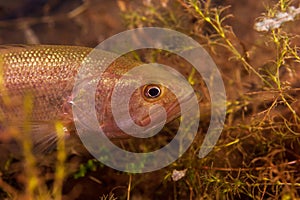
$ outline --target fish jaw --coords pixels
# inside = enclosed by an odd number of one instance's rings
[[[163,107],[162,105],[158,106],[165,108],[163,110],[155,106],[160,104],[153,105],[148,111],[147,109],[147,114],[142,115],[143,117],[138,118],[132,113],[130,118],[123,118],[121,123],[125,130],[132,130],[132,132],[127,133],[122,130],[116,123],[113,115],[111,111],[111,106],[107,106],[105,110],[106,110],[106,116],[110,118],[100,125],[102,130],[107,137],[111,139],[119,139],[130,138],[133,136],[147,135],[149,133],[154,131],[159,132],[163,126],[171,122],[181,116],[187,113],[192,109],[197,109],[193,107],[194,103],[201,101],[192,93],[180,99],[181,103],[185,105],[185,110],[181,110],[181,104],[177,99],[167,106]],[[150,124],[152,121],[152,126],[148,126],[148,128],[140,132],[136,132],[134,127],[132,126],[133,122],[136,126],[145,127]]]

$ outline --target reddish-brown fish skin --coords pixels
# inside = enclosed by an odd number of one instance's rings
[[[55,122],[59,121],[64,124],[66,135],[75,131],[72,113],[72,91],[74,86],[75,78],[80,68],[83,61],[91,51],[91,48],[72,46],[39,45],[25,46],[20,45],[4,46],[0,46],[0,67],[1,77],[0,108],[0,117],[1,129],[5,130],[10,127],[17,127],[22,134],[24,121],[29,121],[33,138],[42,145],[53,142],[55,135],[54,126]],[[125,134],[118,128],[113,119],[110,103],[109,104],[112,91],[117,80],[126,72],[141,63],[125,57],[121,57],[112,63],[109,68],[105,71],[98,84],[95,100],[96,104],[97,115],[99,122],[107,136],[111,138],[122,138]],[[178,104],[173,93],[162,87],[162,95],[158,98],[149,100],[144,95],[143,88],[138,89],[134,94],[130,107],[132,118],[137,124],[142,125],[149,120],[149,108],[155,103],[160,104],[170,110],[167,121],[174,119],[180,112]],[[27,96],[31,97],[32,103],[31,115],[26,117],[24,111],[24,101]],[[103,59],[112,53],[107,52],[103,52]],[[102,62],[104,61],[99,59],[95,64]],[[1,140],[1,131],[0,133],[0,142]]]
[[[36,121],[45,121],[52,120],[61,113],[62,107],[70,94],[74,82],[74,78],[83,59],[91,50],[89,48],[60,46],[12,46],[3,46],[0,50],[0,54],[3,60],[2,73],[4,81],[3,85],[12,101],[18,100],[23,98],[26,92],[30,92],[34,97],[34,105],[32,113],[31,120]],[[18,107],[24,105],[16,103],[13,107],[14,111],[6,113],[8,118],[20,118],[23,108]]]
[[[4,82],[2,86],[5,90],[9,99],[9,105],[5,105],[3,101],[4,95],[0,100],[0,107],[4,115],[4,120],[17,126],[21,126],[24,119],[24,97],[29,94],[32,98],[33,104],[30,119],[25,119],[32,121],[32,128],[41,132],[51,130],[55,121],[59,120],[63,122],[67,129],[74,129],[73,124],[70,100],[76,76],[83,61],[91,51],[92,49],[84,47],[72,46],[36,45],[29,46],[15,45],[11,46],[4,46],[0,47],[0,60],[2,60],[2,74]],[[109,92],[112,88],[114,83],[118,76],[130,68],[134,66],[134,62],[125,59],[121,59],[112,65],[111,69],[102,77],[102,81],[106,80],[106,84],[102,84],[100,89],[102,94],[109,95]],[[103,57],[110,56],[108,52],[104,52]],[[45,133],[35,133],[41,135]],[[118,135],[113,136],[118,138]],[[103,61],[99,60],[99,63]]]

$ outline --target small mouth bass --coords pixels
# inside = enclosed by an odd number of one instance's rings
[[[92,50],[91,48],[72,46],[36,45],[12,45],[8,46],[0,46],[0,144],[7,136],[10,129],[17,130],[17,135],[28,131],[32,139],[35,148],[42,151],[50,149],[54,147],[57,139],[57,135],[55,129],[55,123],[59,122],[63,124],[65,136],[76,136],[76,130],[72,110],[72,106],[77,106],[73,102],[73,89],[76,77],[81,67],[84,60]],[[95,107],[99,124],[102,129],[108,138],[123,138],[127,136],[117,125],[114,119],[110,102],[112,93],[116,83],[122,76],[126,72],[142,63],[127,57],[123,56],[113,62],[102,75],[97,87],[95,98]],[[129,105],[130,116],[137,125],[144,126],[151,122],[148,109],[157,103],[165,108],[168,122],[178,117],[180,113],[180,107],[175,95],[168,89],[158,83],[145,85],[137,89],[132,95]],[[188,99],[190,95],[182,91],[181,97]],[[103,51],[103,59],[112,53]],[[94,65],[100,64],[103,60],[94,61]],[[123,118],[125,124],[127,119]],[[133,77],[133,79],[138,79],[138,77]]]

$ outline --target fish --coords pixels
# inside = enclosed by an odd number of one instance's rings
[[[0,45],[0,143],[4,143],[13,140],[15,136],[29,134],[36,152],[44,152],[53,151],[59,138],[56,127],[57,123],[61,124],[63,128],[63,136],[67,141],[71,138],[78,138],[73,110],[76,106],[74,94],[74,86],[77,76],[88,56],[94,50],[88,47],[55,45]],[[112,62],[109,66],[103,73],[97,84],[97,90],[95,94],[95,106],[98,122],[107,137],[111,139],[121,139],[131,137],[120,128],[114,119],[111,103],[113,91],[115,86],[125,73],[143,63],[127,56],[122,56]],[[166,124],[180,116],[180,104],[176,95],[168,88],[159,83],[152,83],[143,85],[136,89],[133,93],[130,99],[129,108],[131,120],[136,124],[140,126],[147,126],[156,116],[159,121],[161,112],[152,112],[152,118],[150,117],[149,110],[154,105],[160,105],[166,110]],[[111,57],[113,53],[101,50],[97,50],[100,52],[101,58],[91,63],[96,67],[105,61],[106,57]],[[179,83],[174,82],[174,87],[181,91],[179,97],[188,101],[192,95],[184,91]],[[123,93],[126,94],[126,80],[120,87]],[[127,81],[139,80],[139,76],[129,77]],[[89,111],[82,110],[83,117],[89,117]],[[126,126],[128,118],[120,117],[122,123]],[[82,81],[82,85],[87,84],[93,80]],[[155,122],[151,129],[156,128]],[[89,124],[86,129],[89,133]]]

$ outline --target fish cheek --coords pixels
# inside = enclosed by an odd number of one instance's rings
[[[132,95],[129,102],[129,112],[132,119],[134,123],[140,126],[145,126],[150,123],[150,120],[147,121],[148,117],[150,119],[149,113],[149,109],[150,109],[149,105],[144,99],[141,95],[140,91],[139,90],[141,89],[137,89]],[[147,119],[146,120],[146,121],[143,120]],[[127,104],[126,106],[128,106]]]

